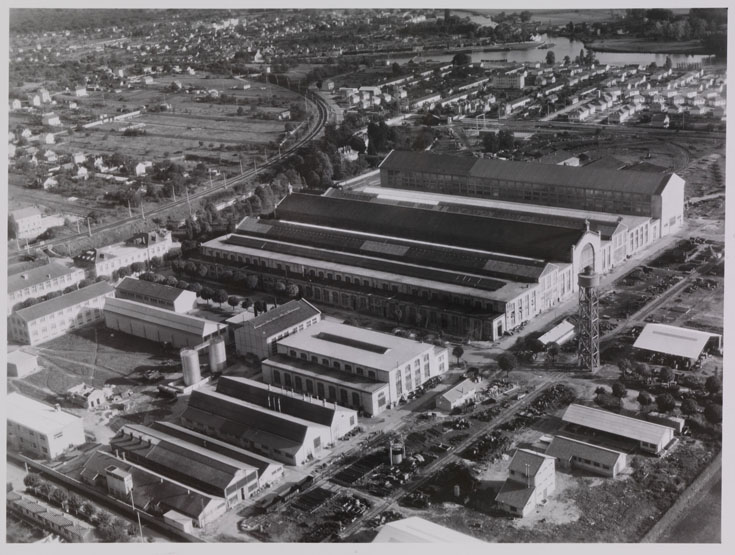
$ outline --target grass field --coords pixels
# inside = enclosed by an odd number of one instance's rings
[[[97,117],[104,114],[113,116],[121,111],[135,111],[145,106],[170,105],[170,112],[146,112],[139,116],[123,122],[110,123],[62,137],[59,143],[51,148],[59,154],[77,152],[110,154],[119,151],[133,157],[155,161],[168,157],[186,154],[201,156],[216,156],[221,145],[245,145],[244,153],[283,138],[286,121],[264,119],[257,116],[258,112],[273,113],[288,109],[291,104],[303,102],[303,98],[295,92],[270,84],[250,81],[251,89],[243,90],[243,81],[234,79],[221,79],[213,77],[181,75],[162,79],[144,87],[124,90],[118,93],[90,92],[87,98],[75,99],[83,112]],[[237,99],[237,104],[224,104],[195,101],[195,95],[184,91],[190,86],[203,90],[215,90]],[[129,124],[144,123],[146,134],[138,137],[124,137],[120,131]],[[222,152],[221,159],[224,164],[237,164],[240,155]],[[180,81],[184,89],[172,93],[169,87],[174,80]],[[59,101],[68,100],[72,98],[59,95]],[[243,116],[236,113],[241,106],[244,111]]]

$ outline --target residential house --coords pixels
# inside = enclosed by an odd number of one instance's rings
[[[525,517],[531,512],[555,490],[555,458],[526,449],[518,449],[511,460],[509,467],[509,475],[496,497],[495,500],[500,508],[516,516]]]

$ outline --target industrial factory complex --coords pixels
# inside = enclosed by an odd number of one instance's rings
[[[382,187],[353,191],[331,190],[322,196],[291,194],[280,203],[272,218],[245,218],[233,233],[208,241],[201,248],[202,259],[215,271],[220,267],[242,268],[258,273],[265,284],[284,278],[298,285],[303,297],[313,303],[329,305],[474,339],[494,340],[572,296],[577,290],[576,276],[587,266],[602,275],[681,227],[683,221],[684,181],[676,175],[497,161],[413,152],[391,152],[380,166]]]

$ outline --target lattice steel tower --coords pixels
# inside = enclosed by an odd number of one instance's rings
[[[578,277],[579,293],[579,327],[578,360],[580,367],[593,371],[600,366],[600,354],[599,313],[599,303],[598,290],[600,278],[589,265]]]

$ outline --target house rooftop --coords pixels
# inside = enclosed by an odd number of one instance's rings
[[[573,456],[579,457],[608,466],[612,468],[623,454],[617,451],[570,438],[562,436],[555,436],[551,443],[546,450],[545,455],[553,457],[561,460],[568,461]]]
[[[38,208],[34,207],[27,207],[10,211],[10,215],[16,222],[23,219],[33,217],[40,216],[42,213]]]
[[[721,338],[721,335],[692,329],[656,323],[647,323],[634,343],[635,348],[691,359],[697,359],[711,338]]]
[[[148,296],[163,301],[172,302],[178,299],[181,295],[186,293],[185,290],[170,286],[151,282],[130,277],[125,277],[115,289],[120,292]]]
[[[26,322],[30,322],[44,316],[46,316],[76,305],[113,292],[114,288],[110,284],[105,281],[100,281],[83,288],[77,290],[31,306],[17,311],[15,315]]]
[[[77,268],[69,268],[57,262],[50,262],[50,263],[25,270],[21,272],[8,276],[8,293],[12,293],[47,281],[53,279],[71,274],[80,270]]]
[[[251,328],[258,333],[267,338],[268,338],[322,313],[318,309],[306,300],[301,299],[299,300],[293,300],[279,306],[267,312],[261,314],[245,322],[243,326]]]
[[[54,434],[71,424],[82,421],[78,417],[46,404],[39,402],[15,392],[8,394],[6,398],[7,419],[33,430],[45,434]]]

